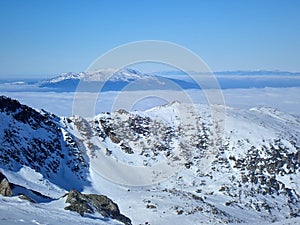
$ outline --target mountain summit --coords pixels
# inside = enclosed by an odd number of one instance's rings
[[[92,72],[86,72],[74,73],[72,72],[64,73],[59,76],[43,81],[41,81],[39,85],[40,87],[53,88],[57,91],[59,90],[66,91],[76,91],[77,85],[78,87],[79,82],[93,83],[97,84],[98,83],[105,83],[105,86],[103,90],[120,90],[128,84],[128,83],[136,80],[149,79],[153,78],[152,76],[143,74],[135,70],[126,68],[118,71],[114,69],[100,70]]]
[[[85,72],[75,73],[71,72],[62,74],[54,78],[42,81],[39,83],[39,87],[45,88],[52,89],[56,91],[83,91],[80,89],[76,89],[81,81],[89,87],[83,90],[88,91],[99,91],[96,87],[103,86],[101,91],[120,91],[128,85],[131,84],[135,84],[134,90],[142,90],[149,89],[153,90],[160,89],[168,89],[172,88],[171,82],[178,85],[183,88],[199,88],[196,84],[188,82],[174,78],[167,78],[160,76],[156,76],[152,75],[144,74],[134,69],[126,68],[117,71],[113,69],[100,70],[92,72]]]

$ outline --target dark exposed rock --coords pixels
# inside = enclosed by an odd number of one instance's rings
[[[4,196],[12,196],[13,193],[12,192],[11,186],[8,180],[5,176],[5,175],[0,172],[0,194]]]
[[[83,194],[75,190],[71,190],[67,195],[66,203],[70,203],[70,205],[64,208],[67,210],[78,212],[81,216],[84,216],[84,213],[93,213],[97,212],[101,214],[102,216],[118,220],[126,225],[131,225],[131,220],[127,217],[121,214],[117,204],[107,197],[108,196],[93,194]]]
[[[53,199],[38,192],[10,182],[8,180],[5,176],[5,175],[0,172],[0,195],[7,196],[7,197],[18,196],[20,199],[25,200],[26,200],[32,203],[49,202]]]
[[[300,153],[299,149],[294,142],[293,146],[296,151],[292,152],[279,140],[275,140],[268,145],[263,145],[259,148],[252,146],[248,151],[243,158],[238,158],[229,156],[229,160],[233,163],[233,168],[238,169],[241,174],[240,179],[233,181],[228,190],[223,190],[226,195],[236,198],[237,196],[239,199],[238,204],[243,203],[241,199],[241,195],[252,197],[253,202],[249,203],[245,203],[245,207],[250,207],[258,212],[267,211],[271,216],[271,209],[277,208],[275,204],[271,202],[262,202],[258,199],[254,200],[256,196],[263,195],[263,199],[272,198],[279,195],[286,199],[289,204],[290,213],[297,213],[300,198],[297,190],[289,189],[277,178],[286,174],[296,174],[300,167],[298,160],[298,156]],[[237,187],[245,187],[242,190]]]
[[[84,157],[85,152],[81,152],[74,138],[71,134],[66,134],[66,140],[64,140],[63,128],[59,117],[44,111],[39,112],[25,105],[21,104],[17,101],[4,96],[0,96],[0,120],[6,122],[1,124],[0,153],[0,167],[12,171],[18,171],[23,166],[27,166],[40,173],[54,183],[61,179],[57,179],[61,171],[69,170],[72,175],[67,178],[71,180],[80,179],[87,182],[85,178],[88,165]],[[63,187],[69,190],[74,187],[70,185],[70,182],[64,182]]]
[[[19,197],[20,199],[28,201],[32,203],[35,203],[35,201],[31,199],[31,198],[25,195],[20,195]]]
[[[120,141],[118,138],[119,137],[117,137],[111,132],[109,132],[109,136],[112,141],[113,142],[117,144],[121,142]]]
[[[152,204],[148,204],[147,203],[146,208],[151,209],[155,209],[158,208],[154,205]]]
[[[95,122],[95,127],[99,126],[99,129],[95,128],[98,135],[103,138],[109,137],[112,142],[119,145],[124,152],[128,154],[132,154],[136,151],[136,146],[131,144],[133,142],[142,149],[141,155],[148,157],[152,156],[156,157],[158,154],[158,152],[165,153],[165,155],[173,149],[172,144],[173,139],[176,138],[176,131],[171,127],[167,126],[161,121],[152,119],[149,117],[144,117],[134,114],[128,112],[124,110],[120,110],[115,112],[110,115],[106,115],[100,118],[97,124]],[[105,135],[104,136],[101,130],[103,130]]]

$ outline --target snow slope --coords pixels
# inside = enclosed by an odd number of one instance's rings
[[[17,197],[4,197],[0,196],[0,223],[7,225],[17,225],[22,224],[26,225],[33,224],[39,225],[46,224],[59,224],[72,225],[76,224],[99,225],[118,225],[122,224],[122,223],[106,218],[104,218],[100,215],[87,215],[84,217],[82,217],[78,214],[74,212],[69,212],[63,209],[65,205],[64,199],[57,200],[47,204],[37,204],[31,203],[25,200],[22,200]]]
[[[40,113],[11,99],[1,97],[2,102],[0,111],[1,131],[1,170],[12,182],[51,197],[54,201],[34,204],[21,201],[16,197],[9,198],[1,197],[1,221],[6,221],[10,224],[23,220],[28,224],[36,222],[55,224],[66,218],[66,223],[89,224],[116,223],[93,214],[82,218],[63,209],[63,202],[59,197],[71,188],[77,188],[86,193],[97,193],[106,195],[119,204],[121,212],[130,218],[134,224],[213,224],[224,223],[257,224],[299,222],[300,210],[299,184],[300,172],[300,141],[299,118],[270,108],[260,107],[249,110],[226,107],[225,126],[223,130],[216,130],[212,120],[211,109],[206,105],[190,105],[177,102],[145,111],[128,112],[121,110],[110,113],[102,113],[93,118],[82,118],[78,116],[60,118],[45,112]],[[35,162],[29,162],[29,155],[42,153],[47,155],[46,159]],[[171,165],[171,174],[162,174],[158,169],[166,162]],[[178,110],[185,110],[189,123],[181,120]],[[41,149],[34,146],[33,137],[39,137]],[[217,146],[214,138],[217,131],[222,138]],[[49,212],[57,213],[58,217],[43,217],[43,213],[48,216]],[[136,172],[146,169],[153,170],[153,174]],[[15,217],[8,211],[13,207],[17,212]],[[121,165],[127,170],[119,170],[113,165]],[[53,143],[61,143],[52,151]],[[104,164],[109,161],[116,164]],[[50,143],[46,148],[43,143]],[[141,180],[137,175],[144,175]],[[221,105],[217,109],[223,111]],[[66,156],[61,157],[59,152]]]

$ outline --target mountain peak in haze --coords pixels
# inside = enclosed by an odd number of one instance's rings
[[[46,84],[53,83],[51,84],[62,82],[69,80],[81,80],[93,82],[104,82],[108,80],[111,81],[129,81],[138,79],[142,79],[144,77],[149,77],[149,75],[142,74],[142,73],[136,70],[127,68],[125,68],[120,70],[112,69],[105,69],[93,71],[74,73],[76,72],[71,72],[63,73],[60,75],[56,77],[43,81],[42,84]]]

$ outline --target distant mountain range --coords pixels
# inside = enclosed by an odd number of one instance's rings
[[[101,91],[120,91],[130,83],[138,82],[139,84],[131,90],[168,89],[172,89],[175,87],[170,84],[174,84],[183,89],[197,89],[201,88],[196,82],[182,72],[178,71],[165,71],[149,74],[145,74],[133,69],[124,69],[112,75],[105,83]],[[300,73],[296,73],[276,71],[266,71],[262,70],[260,71],[227,71],[214,73],[219,84],[222,89],[237,88],[253,88],[276,87],[300,87]],[[67,73],[49,80],[43,81],[40,83],[40,87],[53,88],[57,90],[71,91],[75,91],[80,81],[84,81],[87,87],[85,91],[90,91],[92,90],[99,91],[99,83],[104,82],[103,77],[105,77],[113,71],[101,71],[96,73]],[[192,73],[194,76],[198,76],[203,83],[207,84],[208,78],[206,74]],[[217,88],[214,86],[208,87],[205,88]]]
[[[56,77],[50,79],[34,81],[30,80],[29,82],[17,80],[11,81],[1,81],[0,88],[1,91],[43,91],[66,92],[82,91],[89,92],[109,91],[134,90],[148,90],[191,89],[197,89],[201,88],[192,78],[183,72],[179,71],[164,71],[148,74],[144,74],[134,69],[125,68],[119,71],[111,70],[104,70],[93,72],[87,72],[73,73],[75,72],[64,73]],[[215,72],[214,75],[219,84],[220,88],[224,89],[237,88],[254,88],[277,87],[300,87],[300,72],[271,71],[259,70],[261,71],[231,71]],[[207,74],[191,72],[192,76],[198,77],[201,83],[210,84],[209,80],[211,74]],[[216,86],[210,86],[204,85],[208,88],[216,88]]]
[[[129,90],[138,90],[161,89],[172,89],[172,86],[170,86],[170,82],[174,83],[182,88],[186,89],[197,88],[198,86],[194,83],[174,78],[166,78],[162,76],[156,76],[142,73],[136,70],[132,69],[123,69],[116,72],[113,70],[103,70],[96,72],[91,73],[87,72],[75,73],[64,73],[57,77],[39,82],[39,87],[43,88],[47,88],[54,89],[57,91],[87,91],[89,92],[94,91],[98,92],[102,84],[103,86],[101,91],[120,91],[124,89],[127,85],[132,84]],[[77,89],[80,82],[83,89]]]
[[[255,71],[247,70],[239,70],[235,71],[224,71],[214,72],[215,75],[269,75],[286,76],[300,76],[300,72],[293,72],[283,71],[275,70],[271,71],[265,70],[253,70]]]
[[[218,71],[212,72],[212,74],[217,75],[250,75],[248,76],[257,75],[267,75],[286,76],[300,76],[300,72],[294,72],[275,70],[234,70],[230,71]],[[162,71],[150,73],[150,74],[155,75],[185,75],[186,73],[182,71],[176,70],[171,70],[169,71]],[[202,74],[200,73],[199,73],[191,71],[190,73],[193,74]]]

